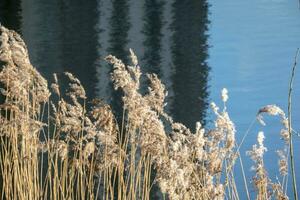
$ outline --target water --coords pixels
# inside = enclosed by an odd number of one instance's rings
[[[0,0],[0,23],[21,33],[28,47],[31,61],[48,80],[52,81],[52,73],[56,72],[60,75],[65,71],[70,71],[80,79],[85,87],[89,98],[100,97],[112,104],[116,111],[121,108],[120,94],[112,89],[110,78],[111,66],[107,65],[103,58],[107,55],[112,54],[128,62],[128,48],[134,49],[140,60],[143,72],[157,73],[165,84],[169,92],[167,111],[177,120],[193,129],[196,121],[200,121],[208,127],[212,126],[214,116],[208,108],[209,101],[215,101],[221,105],[220,92],[223,87],[228,87],[230,97],[227,107],[238,131],[237,137],[240,140],[253,120],[259,108],[267,104],[276,104],[287,111],[287,102],[288,82],[296,48],[300,46],[300,12],[296,1],[270,0],[258,0],[246,1],[232,0],[226,1],[206,0],[93,0],[85,1],[57,0],[40,2],[32,0]],[[256,141],[256,135],[259,130],[265,131],[267,146],[269,150],[265,157],[270,176],[274,178],[278,174],[274,150],[281,148],[282,142],[279,138],[280,124],[278,118],[266,118],[267,126],[263,127],[255,123],[250,131],[245,143],[241,149],[242,157]],[[295,79],[293,99],[293,122],[295,130],[300,131],[300,103],[300,74],[299,69]],[[296,166],[300,166],[299,152],[300,138],[295,138]],[[249,171],[252,162],[244,156],[245,169],[249,180],[252,172]],[[241,189],[241,200],[245,197]],[[236,168],[236,173],[240,174],[240,169]],[[296,179],[300,181],[300,171]],[[236,181],[241,185],[241,178]],[[143,83],[148,83],[144,78]]]

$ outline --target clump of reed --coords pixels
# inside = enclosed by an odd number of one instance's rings
[[[130,50],[131,65],[126,66],[122,61],[113,56],[106,57],[106,61],[113,65],[112,79],[115,89],[123,90],[123,119],[120,123],[115,118],[110,106],[97,99],[93,100],[93,104],[90,108],[86,107],[87,98],[84,89],[79,80],[67,71],[63,76],[69,80],[69,86],[66,92],[61,91],[59,82],[61,77],[55,74],[51,86],[52,92],[49,91],[47,82],[30,63],[26,46],[18,34],[1,26],[0,31],[0,51],[1,69],[0,74],[1,94],[4,101],[0,106],[0,191],[1,199],[149,199],[154,184],[158,185],[164,198],[175,200],[190,199],[240,199],[235,181],[236,176],[233,169],[240,155],[240,147],[235,140],[236,130],[227,111],[228,91],[223,89],[221,95],[224,106],[220,109],[215,103],[211,103],[211,107],[216,116],[214,129],[205,129],[198,121],[195,125],[195,133],[181,123],[175,122],[164,110],[167,93],[164,86],[155,74],[148,74],[149,83],[148,92],[144,96],[140,92],[140,79],[142,74],[135,54]],[[262,122],[262,114],[280,115],[284,127],[280,133],[285,142],[283,149],[279,151],[279,167],[283,181],[274,183],[269,179],[263,161],[263,155],[266,150],[263,144],[264,136],[261,131],[258,135],[257,144],[248,153],[254,161],[255,175],[253,179],[256,191],[256,199],[288,199],[286,194],[288,167],[288,153],[289,137],[288,120],[282,110],[276,106],[270,105],[259,110],[258,119]],[[245,189],[250,199],[247,183]],[[150,177],[155,170],[155,179]]]

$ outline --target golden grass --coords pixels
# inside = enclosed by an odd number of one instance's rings
[[[18,34],[1,26],[0,31],[0,59],[2,67],[0,72],[1,94],[5,100],[0,106],[0,191],[1,199],[51,199],[55,200],[68,199],[149,199],[154,184],[158,184],[164,198],[175,200],[190,199],[240,199],[237,187],[233,168],[238,160],[240,147],[235,140],[236,129],[226,110],[228,96],[226,88],[222,91],[223,109],[218,108],[214,103],[210,104],[216,116],[215,129],[205,130],[198,121],[196,131],[192,132],[182,124],[174,121],[164,110],[166,93],[164,86],[155,74],[148,75],[150,83],[148,92],[145,96],[139,93],[141,72],[135,54],[130,50],[132,65],[127,66],[112,55],[105,59],[113,65],[112,80],[116,89],[120,89],[124,92],[123,101],[124,105],[122,122],[117,122],[109,106],[98,100],[94,100],[92,108],[86,108],[86,98],[85,91],[78,79],[68,72],[64,74],[69,80],[69,88],[65,94],[60,89],[58,76],[54,73],[54,83],[51,84],[52,92],[48,90],[47,82],[30,63],[26,46]],[[263,133],[258,133],[258,143],[248,153],[254,161],[254,184],[256,191],[256,197],[249,195],[247,183],[245,188],[248,198],[265,199],[288,199],[286,192],[288,168],[287,155],[289,137],[287,124],[288,120],[280,108],[273,105],[259,109],[258,118],[262,123],[262,114],[281,115],[283,126],[281,133],[286,142],[280,153],[279,165],[283,181],[274,183],[269,179],[263,161],[263,155],[265,151]],[[155,179],[150,178],[155,168]],[[50,95],[57,97],[50,99]]]

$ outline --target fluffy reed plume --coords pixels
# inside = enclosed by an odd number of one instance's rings
[[[0,31],[0,59],[1,63],[0,80],[1,97],[5,100],[0,106],[0,191],[1,199],[58,199],[149,199],[154,184],[158,185],[163,196],[170,200],[240,199],[235,179],[234,167],[239,154],[239,148],[235,139],[236,129],[227,111],[226,104],[229,98],[227,89],[222,89],[221,96],[224,106],[220,109],[215,103],[211,103],[211,107],[216,116],[215,125],[212,129],[206,129],[197,121],[194,133],[182,123],[174,121],[164,110],[167,92],[156,74],[147,74],[149,81],[148,93],[140,94],[140,79],[142,75],[136,55],[130,50],[131,65],[125,65],[122,61],[111,55],[105,58],[113,66],[112,79],[115,89],[123,90],[124,116],[122,122],[117,122],[110,106],[97,99],[93,100],[91,108],[86,108],[86,93],[80,81],[70,73],[66,72],[63,76],[54,74],[54,81],[51,85],[53,97],[50,98],[47,82],[33,67],[30,63],[26,46],[18,34],[1,26]],[[261,131],[258,136],[258,145],[254,145],[249,154],[254,161],[255,176],[254,181],[258,199],[287,199],[286,193],[288,168],[287,163],[287,148],[289,139],[287,118],[282,110],[276,106],[272,105],[259,109],[258,118],[262,123],[262,114],[279,115],[283,125],[281,136],[285,142],[282,149],[278,149],[279,161],[279,169],[283,179],[274,183],[268,178],[263,161],[263,155],[266,150],[263,143],[264,136]],[[61,91],[59,81],[64,78],[69,80],[68,91]]]
[[[265,170],[263,160],[263,155],[267,150],[266,146],[265,148],[263,142],[265,138],[265,137],[263,132],[259,132],[257,137],[258,147],[257,144],[253,145],[252,150],[247,152],[247,153],[255,163],[255,164],[252,169],[256,171],[256,173],[254,179],[254,183],[256,187],[258,192],[256,200],[257,199],[269,199],[269,189],[268,187],[269,179]]]
[[[262,114],[267,114],[272,116],[276,116],[276,115],[280,116],[281,123],[283,127],[282,128],[280,132],[281,139],[284,140],[284,144],[282,149],[277,150],[277,153],[279,157],[278,166],[279,164],[279,171],[280,173],[283,177],[283,188],[285,183],[286,184],[285,180],[288,173],[288,152],[289,142],[288,119],[282,109],[275,105],[268,105],[258,110],[257,118],[258,120],[262,125],[266,125],[264,121],[262,119]]]
[[[272,116],[276,116],[276,115],[280,116],[283,127],[280,132],[281,137],[284,141],[283,149],[276,150],[279,158],[278,164],[279,172],[282,178],[281,182],[274,182],[268,177],[267,172],[265,168],[263,160],[263,156],[267,149],[263,144],[265,137],[263,132],[259,132],[257,138],[258,145],[253,145],[252,149],[246,153],[251,157],[255,164],[252,168],[255,172],[255,176],[253,178],[253,182],[256,189],[257,193],[256,199],[272,199],[273,196],[276,199],[288,199],[285,188],[287,187],[288,163],[288,151],[287,153],[289,139],[288,128],[288,120],[285,114],[282,109],[275,105],[268,105],[258,110],[257,118],[262,125],[266,125],[262,118],[262,114],[267,114]]]
[[[284,199],[288,199],[283,186],[280,182],[274,184],[268,176],[265,167],[263,159],[264,154],[267,150],[263,143],[265,138],[264,134],[263,132],[259,132],[257,138],[258,145],[253,145],[252,150],[248,151],[247,153],[255,163],[253,167],[251,168],[255,171],[255,175],[253,178],[253,182],[257,192],[256,199],[259,200],[263,200],[272,199],[272,196],[273,198],[282,200]],[[285,161],[284,166],[280,166],[280,171],[281,175],[285,177],[287,172],[286,173],[287,168],[287,164]],[[282,158],[279,163],[281,164]]]

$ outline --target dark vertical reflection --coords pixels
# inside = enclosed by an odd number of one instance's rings
[[[145,47],[145,51],[143,59],[144,63],[143,66],[149,74],[150,73],[155,73],[159,75],[161,72],[160,66],[161,62],[161,44],[163,20],[162,18],[164,1],[160,0],[147,0],[145,1],[144,10],[144,22],[143,33],[145,36],[145,40],[143,43]]]
[[[206,62],[208,57],[207,48],[208,48],[206,31],[208,22],[208,5],[206,0],[176,0],[173,5],[173,19],[172,28],[174,32],[173,39],[172,55],[175,71],[173,78],[174,100],[171,111],[176,121],[179,121],[185,124],[190,128],[194,128],[196,121],[201,121],[203,124],[205,119],[207,104],[207,95],[208,97],[207,84],[208,74],[209,68]]]
[[[51,80],[52,73],[56,72],[59,73],[63,71],[62,67],[62,43],[63,43],[61,35],[62,35],[63,29],[61,22],[61,17],[62,13],[60,9],[61,8],[61,4],[59,0],[47,1],[43,1],[27,0],[22,2],[22,15],[23,21],[22,28],[23,38],[27,46],[29,51],[29,55],[31,62],[42,74],[47,80]]]
[[[38,67],[40,72],[49,80],[51,80],[52,73],[56,72],[61,73],[65,71],[69,71],[79,78],[85,88],[89,98],[94,97],[96,78],[96,70],[94,64],[97,56],[96,49],[97,51],[96,32],[94,28],[98,16],[96,10],[96,0],[91,0],[87,1],[81,0],[76,1],[66,0],[62,1],[58,0],[40,2],[38,1],[29,0],[22,3],[23,7],[23,11],[24,25],[23,29],[25,41],[28,45],[30,57],[33,64]]]
[[[61,21],[61,25],[64,29],[62,33],[62,66],[64,67],[64,71],[69,71],[75,74],[86,88],[87,96],[91,98],[95,97],[95,87],[97,79],[96,74],[96,68],[94,65],[95,61],[97,58],[97,40],[95,30],[95,26],[97,22],[98,14],[96,11],[97,4],[96,0],[88,0],[90,1],[80,0],[75,1],[69,0],[64,0],[62,4],[61,10],[62,14]]]
[[[112,3],[112,15],[110,21],[111,26],[110,29],[110,36],[109,40],[110,46],[108,50],[108,52],[127,63],[128,59],[128,51],[127,47],[128,39],[128,32],[130,27],[129,18],[129,9],[127,0],[113,0]]]
[[[20,0],[1,0],[0,3],[0,23],[7,28],[12,29],[16,31],[21,34],[21,18],[22,20],[20,13],[21,11]]]
[[[128,1],[126,0],[113,0],[112,3],[112,12],[110,20],[110,24],[109,43],[108,53],[113,55],[122,60],[125,64],[128,63],[128,54],[129,52],[127,48],[128,40],[128,32],[130,27],[129,18],[129,12]],[[112,104],[113,110],[114,110],[118,120],[120,120],[122,113],[122,101],[121,99],[122,93],[119,89],[118,91],[113,91],[112,96]]]

